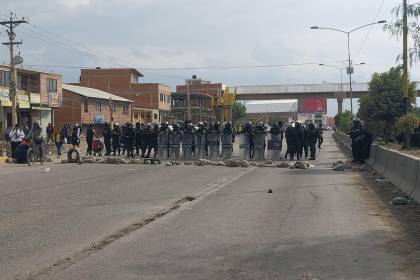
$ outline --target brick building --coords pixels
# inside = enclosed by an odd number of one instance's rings
[[[170,111],[171,97],[171,91],[169,86],[164,85],[157,83],[139,83],[139,79],[144,76],[134,68],[109,68],[105,69],[99,68],[94,69],[81,69],[80,84],[82,86],[94,88],[108,92],[133,101],[132,107],[132,122],[150,122],[163,121]]]
[[[214,122],[216,120],[221,121],[224,119],[222,110],[217,105],[221,99],[224,91],[226,89],[226,85],[219,83],[212,83],[208,81],[198,78],[194,75],[191,79],[187,79],[184,85],[180,85],[176,86],[176,95],[187,95],[188,91],[191,94],[202,94],[206,95],[210,97],[210,105],[213,111],[212,117]]]
[[[60,128],[67,124],[72,125],[76,123],[83,125],[90,124],[100,125],[111,120],[111,107],[114,123],[121,123],[131,122],[131,101],[116,95],[96,89],[67,84],[63,84],[63,98],[62,107],[54,109],[55,122],[55,126]]]
[[[213,108],[212,103],[211,105],[212,98],[210,95],[198,93],[191,93],[190,98],[191,106],[190,104],[191,115],[191,119],[193,123],[197,123],[200,121],[214,122],[216,119]],[[182,122],[188,119],[188,103],[187,94],[183,93],[172,93],[172,101],[171,114],[168,120],[172,122]]]
[[[17,68],[17,118],[17,122],[22,126],[26,125],[31,126],[33,122],[38,122],[44,129],[50,123],[54,123],[54,116],[51,109],[61,106],[62,96],[62,79],[60,74],[50,73],[21,68]],[[10,125],[13,126],[12,122],[11,103],[9,96],[10,70],[9,66],[0,65],[0,129]]]

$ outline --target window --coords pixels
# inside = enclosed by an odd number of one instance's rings
[[[57,92],[57,80],[55,79],[47,79],[47,91],[48,93],[53,92]]]
[[[134,119],[138,119],[139,118],[139,114],[137,113],[134,114]]]
[[[99,102],[95,102],[94,104],[95,108],[95,112],[101,112],[101,103]]]
[[[162,93],[160,93],[160,101],[163,102],[164,100],[164,94]]]
[[[25,76],[17,75],[17,88],[20,90],[27,90],[27,77]]]
[[[10,81],[10,72],[8,71],[0,71],[0,86],[9,87]]]
[[[112,103],[112,112],[116,112],[116,104],[114,103]]]
[[[88,113],[88,100],[85,96],[83,99],[83,101],[84,113]]]
[[[158,114],[154,113],[154,120],[157,120],[158,118]]]
[[[141,119],[144,119],[145,117],[144,113],[141,113]]]
[[[123,105],[123,113],[124,115],[128,115],[129,113],[129,105]]]

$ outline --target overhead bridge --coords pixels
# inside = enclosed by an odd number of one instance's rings
[[[344,99],[350,97],[350,89],[348,84],[343,85],[339,84],[297,84],[293,85],[278,85],[256,86],[236,86],[237,100],[275,100],[288,99],[311,98]],[[353,83],[352,86],[353,98],[359,98],[369,93],[369,87],[367,83]],[[420,96],[420,83],[417,83],[417,96]]]
[[[307,84],[277,85],[255,86],[236,86],[236,100],[279,100],[290,99],[313,98],[318,98],[337,99],[338,105],[338,111],[342,113],[342,103],[344,98],[350,98],[350,86],[347,84],[328,84],[325,83],[321,84]],[[352,83],[352,94],[353,98],[358,98],[369,94],[369,87],[368,83]],[[418,96],[420,96],[420,83],[417,81],[416,91]]]

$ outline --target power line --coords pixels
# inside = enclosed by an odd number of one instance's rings
[[[360,53],[364,47],[372,31],[374,26],[372,25],[369,29],[369,30],[363,41],[354,58],[358,57]],[[379,8],[377,13],[373,21],[374,23],[379,18],[379,14],[380,15],[385,2],[385,0],[382,0],[382,1]]]
[[[278,64],[256,65],[229,66],[210,66],[188,67],[161,67],[157,68],[149,67],[144,67],[132,66],[141,70],[152,71],[159,71],[163,70],[170,71],[195,70],[228,70],[241,69],[264,68],[277,68],[298,66],[317,65],[321,63],[341,63],[345,60],[337,60],[339,61],[319,62],[293,63],[285,64]],[[81,66],[59,65],[50,65],[34,64],[29,65],[24,65],[30,67],[40,67],[57,68],[80,69],[95,68],[95,66]],[[124,69],[129,66],[123,66]]]

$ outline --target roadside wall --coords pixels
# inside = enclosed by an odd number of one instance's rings
[[[374,143],[371,147],[371,154],[368,163],[379,173],[391,182],[403,192],[407,195],[415,199],[416,202],[420,202],[420,158],[404,154],[375,144]],[[351,141],[348,135],[336,131],[333,136],[336,141],[337,141],[347,148],[351,150]]]

